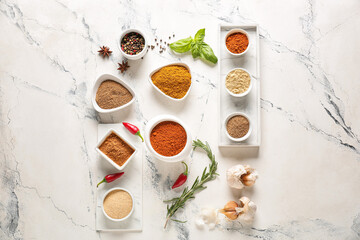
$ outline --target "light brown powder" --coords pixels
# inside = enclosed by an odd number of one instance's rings
[[[240,138],[244,136],[248,133],[250,126],[250,124],[247,118],[243,116],[237,115],[238,116],[234,116],[227,121],[226,127],[227,131],[231,137],[236,138]]]
[[[225,84],[227,89],[233,93],[235,94],[239,94],[243,93],[248,89],[250,85],[251,79],[250,75],[245,71],[240,69],[235,69],[228,74],[226,78],[226,82]]]
[[[124,141],[118,136],[114,133],[111,133],[100,146],[99,149],[112,160],[118,165],[121,166],[125,163],[134,152],[135,150]]]
[[[100,108],[105,109],[110,109],[122,106],[131,101],[133,97],[129,90],[125,87],[119,83],[112,80],[105,80],[105,81],[101,83],[97,91],[96,96],[96,101]]]
[[[121,190],[114,190],[109,193],[105,198],[103,204],[104,209],[107,215],[112,218],[117,219],[121,219],[127,216],[128,216],[131,211],[133,206],[133,202],[131,197],[129,193],[125,191]]]

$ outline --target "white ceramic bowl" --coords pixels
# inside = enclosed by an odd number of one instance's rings
[[[110,74],[101,74],[97,79],[93,87],[92,98],[92,102],[93,106],[97,112],[102,113],[111,113],[116,112],[125,108],[132,104],[135,100],[135,93],[131,87],[126,83],[115,76]],[[129,90],[133,97],[130,102],[118,107],[110,109],[103,109],[97,104],[96,99],[96,94],[99,87],[101,83],[105,81],[106,80],[112,80],[119,83]]]
[[[225,80],[224,82],[225,88],[230,95],[236,97],[243,97],[247,95],[251,90],[253,85],[253,79],[250,73],[246,70],[242,68],[235,68],[228,72],[229,73],[225,76]],[[226,79],[230,72],[234,71],[234,70],[238,69],[239,69],[244,71],[249,74],[250,78],[250,84],[248,88],[245,92],[238,94],[236,94],[230,91],[226,86]]]
[[[114,129],[110,129],[107,133],[99,142],[96,147],[96,151],[106,160],[117,169],[121,171],[122,170],[126,167],[126,166],[131,160],[135,155],[137,152],[137,150],[133,144],[132,144],[126,139],[122,136],[116,131]],[[100,146],[111,133],[114,133],[126,143],[134,149],[134,151],[133,153],[121,167],[112,160],[105,154],[99,149]]]
[[[163,161],[168,162],[178,162],[183,160],[190,155],[190,154],[192,147],[192,139],[191,134],[186,124],[184,123],[178,118],[174,116],[170,115],[160,115],[153,118],[146,124],[145,133],[145,141],[147,149],[148,149],[153,156]],[[154,150],[151,144],[150,139],[150,135],[154,127],[160,123],[166,121],[172,121],[178,123],[184,128],[187,135],[187,142],[183,150],[178,154],[174,156],[169,157],[161,155]]]
[[[148,43],[147,39],[145,35],[141,30],[137,29],[127,29],[120,34],[120,38],[118,40],[118,46],[121,53],[124,57],[130,60],[137,60],[143,57],[147,52],[147,47]],[[143,36],[143,37],[145,41],[144,48],[139,54],[135,55],[131,55],[127,54],[122,50],[121,46],[121,42],[123,38],[126,34],[131,33],[131,32],[135,32],[138,33]]]
[[[244,113],[239,112],[236,112],[229,114],[225,121],[225,131],[228,138],[233,141],[238,142],[244,141],[251,135],[252,129],[252,124],[250,118]],[[249,129],[247,133],[247,134],[240,138],[235,138],[230,136],[227,130],[226,126],[229,119],[235,116],[239,116],[237,115],[244,116],[249,122]]]
[[[187,64],[178,62],[179,63],[173,63],[162,66],[154,70],[149,74],[149,78],[148,78],[151,85],[159,92],[164,96],[174,101],[179,102],[183,101],[188,95],[191,89],[192,85],[192,76],[191,71],[188,65]],[[189,88],[186,94],[183,98],[179,99],[171,97],[167,95],[163,92],[156,86],[154,84],[151,79],[152,75],[158,71],[162,68],[167,66],[171,66],[172,65],[181,66],[186,68],[189,72],[191,76],[191,83]]]
[[[225,47],[228,53],[234,56],[241,56],[245,54],[248,50],[250,47],[251,42],[250,39],[249,35],[245,30],[241,29],[233,29],[229,31],[226,35],[224,41]],[[229,50],[226,45],[226,41],[227,37],[235,33],[242,33],[246,35],[249,41],[249,43],[245,51],[241,53],[235,54],[237,53],[233,53],[230,51]]]
[[[107,191],[104,195],[102,199],[102,209],[103,213],[108,219],[112,221],[119,222],[123,221],[129,218],[132,214],[134,210],[134,204],[135,206],[134,199],[134,198],[132,194],[126,189],[118,187],[114,188],[112,188]],[[110,192],[111,192],[115,190],[122,190],[126,192],[131,196],[133,204],[132,203],[132,208],[130,212],[126,217],[119,219],[115,219],[108,216],[104,209],[104,208],[103,204],[106,197]]]

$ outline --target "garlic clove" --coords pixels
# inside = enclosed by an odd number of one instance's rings
[[[238,218],[238,215],[236,211],[225,211],[223,209],[219,211],[219,212],[223,214],[228,218],[231,220],[234,220]]]
[[[245,168],[247,171],[247,173],[241,176],[241,182],[246,186],[250,186],[254,185],[258,177],[258,173],[252,168],[249,167],[251,166],[245,166]]]
[[[223,214],[228,218],[231,220],[233,220],[237,219],[238,215],[236,208],[238,208],[239,205],[234,201],[229,201],[224,207],[224,208],[219,211],[219,212]]]

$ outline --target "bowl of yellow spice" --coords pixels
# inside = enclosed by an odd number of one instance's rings
[[[192,78],[189,66],[183,63],[173,63],[158,68],[153,71],[149,74],[149,81],[152,86],[159,92],[164,96],[174,101],[181,101],[185,99],[188,95],[190,91],[192,83],[191,78]]]

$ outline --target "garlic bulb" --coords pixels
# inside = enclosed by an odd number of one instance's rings
[[[233,188],[240,189],[244,188],[244,186],[252,186],[255,182],[258,177],[258,173],[252,168],[248,165],[243,166],[239,164],[232,167],[227,170],[227,181],[229,186]]]
[[[229,201],[219,212],[225,215],[228,219],[232,220],[236,220],[237,219],[241,222],[245,224],[250,224],[253,222],[255,214],[257,208],[254,202],[250,201],[250,199],[246,197],[243,197],[239,199],[240,203],[241,204],[239,204],[234,201]]]

